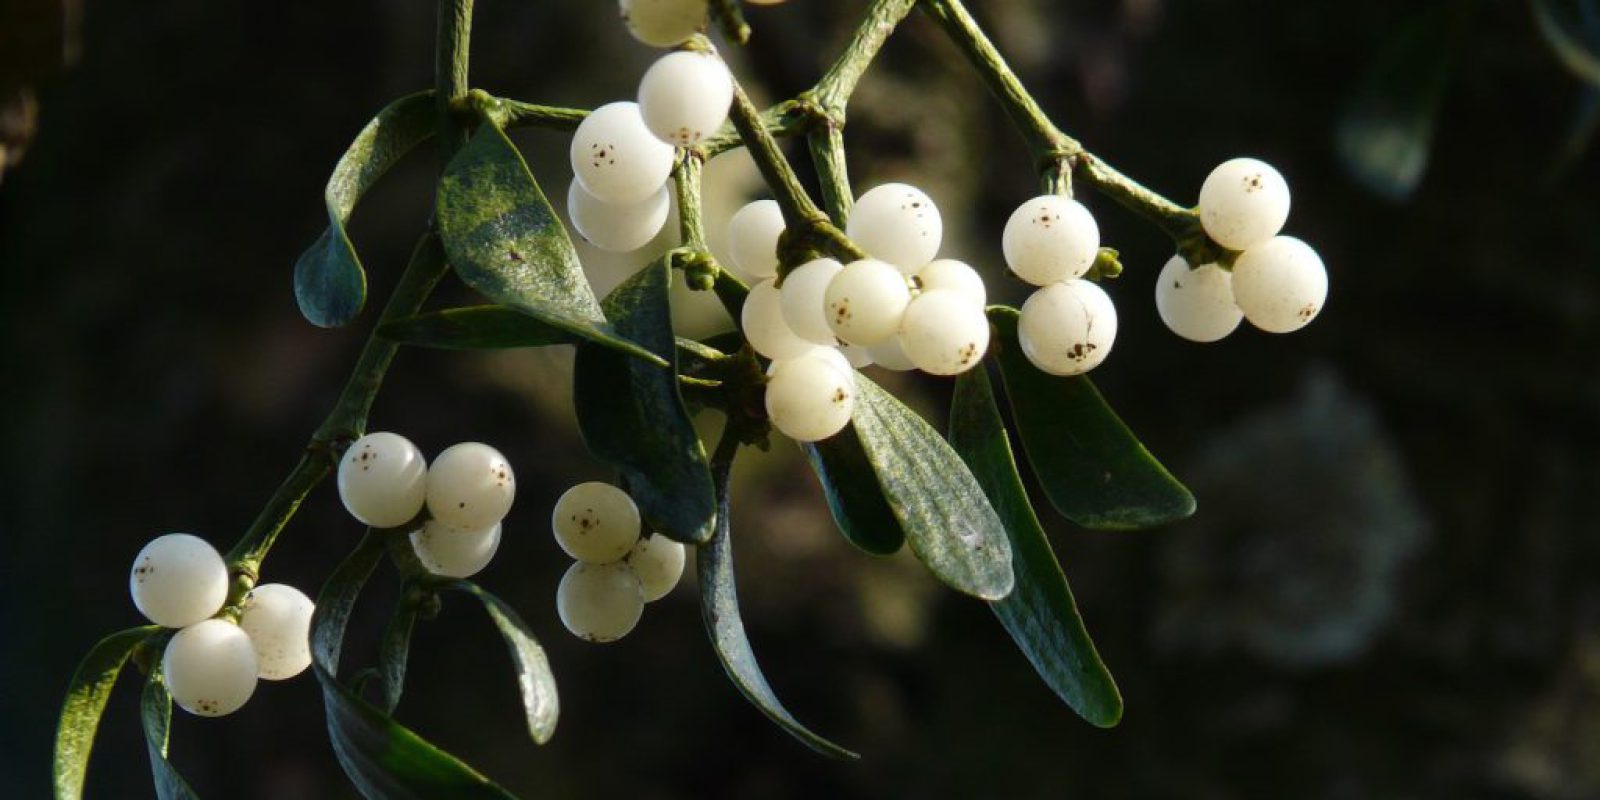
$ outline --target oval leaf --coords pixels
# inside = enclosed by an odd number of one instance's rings
[[[1024,490],[988,376],[981,367],[958,377],[951,412],[950,439],[1004,522],[1012,548],[1016,587],[1008,597],[990,605],[998,619],[1047,685],[1080,716],[1098,727],[1112,727],[1120,721],[1124,705],[1116,684],[1100,658],[1080,616],[1067,581]]]
[[[545,652],[520,616],[508,605],[472,582],[461,580],[444,584],[440,587],[471,594],[479,600],[509,647],[515,668],[527,724],[533,740],[541,745],[548,742],[553,735],[559,714],[559,704],[554,677]]]
[[[494,798],[504,800],[513,796],[454,757],[431,744],[355,694],[336,678],[346,624],[361,589],[384,553],[380,537],[370,532],[328,579],[317,598],[312,627],[313,669],[323,689],[329,732],[335,754],[346,773],[363,796],[377,800],[400,798]]]
[[[140,644],[163,629],[157,626],[143,626],[117,632],[102,639],[86,655],[71,678],[59,717],[53,757],[53,789],[57,800],[81,797],[88,763],[99,721],[117,678],[126,662]]]
[[[402,589],[402,595],[383,633],[380,646],[379,665],[375,676],[381,685],[384,711],[392,715],[402,696],[408,662],[410,644],[418,610],[406,591]],[[362,687],[354,686],[356,694],[362,694]]]
[[[1020,442],[1047,498],[1058,511],[1082,527],[1107,530],[1134,530],[1157,526],[1188,517],[1196,510],[1193,495],[1146,450],[1118,416],[1110,409],[1089,379],[1083,376],[1063,377],[1050,375],[1035,368],[1023,354],[1017,340],[1017,310],[994,305],[988,312],[997,334],[989,356],[999,363]]]
[[[801,445],[823,489],[827,503],[836,525],[845,538],[861,550],[873,555],[892,555],[904,545],[905,534],[884,496],[855,429],[848,426],[838,434],[825,440]]]
[[[451,160],[441,177],[437,198],[437,225],[450,263],[465,282],[494,301],[515,308],[546,323],[592,341],[654,361],[658,359],[649,350],[620,336],[609,327],[582,270],[574,247],[519,152],[495,123],[484,119],[472,139]]]
[[[390,104],[365,126],[338,162],[325,190],[325,203],[330,225],[299,258],[294,269],[295,295],[303,315],[312,323],[325,328],[345,325],[362,309],[366,293],[366,274],[344,226],[362,195],[410,150],[434,134],[437,113],[431,91],[406,96]]]
[[[656,261],[616,288],[605,300],[604,309],[620,333],[642,344],[669,366],[662,368],[588,342],[579,346],[574,365],[574,397],[580,431],[591,454],[620,471],[646,522],[655,530],[675,540],[692,544],[706,542],[712,535],[717,511],[707,458],[678,387],[676,340],[672,332],[667,293],[672,272],[665,261]]]
[[[963,461],[927,422],[873,382],[857,374],[858,398],[852,421],[882,493],[916,556],[942,581],[959,591],[991,602],[1008,596],[1013,586],[1010,549],[1004,526]]]
[[[172,702],[159,667],[150,671],[141,699],[141,716],[152,772],[156,796],[161,800],[193,800],[197,795],[168,760],[168,739]]]
[[[816,734],[797,721],[780,702],[762,673],[743,625],[738,603],[733,568],[729,516],[729,481],[732,456],[713,465],[718,507],[715,534],[709,542],[699,547],[695,561],[697,578],[701,592],[702,615],[713,647],[726,672],[739,691],[767,717],[801,742],[822,755],[848,760],[858,759],[858,755]]]
[[[408,345],[455,350],[477,350],[534,347],[575,343],[580,340],[568,331],[542,322],[515,309],[501,305],[483,305],[439,310],[397,320],[379,327],[378,335],[390,341]]]

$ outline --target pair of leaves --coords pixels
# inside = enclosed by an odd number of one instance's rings
[[[370,798],[508,798],[512,795],[453,756],[432,745],[359,696],[336,678],[344,633],[359,592],[384,553],[383,543],[370,532],[330,577],[318,597],[312,628],[313,669],[323,689],[330,736],[337,759],[359,791]],[[526,717],[534,740],[543,743],[552,735],[558,711],[553,680],[543,653],[514,612],[497,599],[464,581],[444,585],[479,597],[512,648],[523,693]]]
[[[573,389],[579,427],[587,447],[596,458],[619,469],[643,517],[652,529],[682,543],[697,544],[710,540],[718,516],[709,464],[677,384],[677,344],[672,332],[668,296],[672,271],[665,259],[649,265],[616,288],[604,301],[604,311],[621,334],[641,344],[667,364],[664,369],[593,342],[580,343],[575,360]]]

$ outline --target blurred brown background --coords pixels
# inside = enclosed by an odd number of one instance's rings
[[[548,647],[563,694],[560,733],[543,749],[526,740],[503,647],[477,608],[457,598],[418,632],[400,719],[517,792],[536,797],[1600,797],[1600,563],[1592,503],[1600,490],[1600,387],[1596,367],[1600,200],[1592,152],[1557,166],[1583,90],[1544,45],[1524,3],[1176,3],[1163,0],[973,0],[972,5],[1056,120],[1114,163],[1185,204],[1216,162],[1249,153],[1279,165],[1297,193],[1289,230],[1319,246],[1333,274],[1329,310],[1302,334],[1274,338],[1246,328],[1219,345],[1195,346],[1167,334],[1154,313],[1151,281],[1170,250],[1162,236],[1100,198],[1086,195],[1128,270],[1110,289],[1123,320],[1116,354],[1094,376],[1116,408],[1200,498],[1196,518],[1165,530],[1124,534],[1080,531],[1042,509],[1087,621],[1128,702],[1124,724],[1108,732],[1084,725],[1041,684],[984,607],[936,587],[910,558],[868,559],[834,535],[817,487],[792,445],[740,461],[734,529],[746,621],[772,684],[799,718],[866,756],[858,765],[820,760],[768,724],[728,684],[704,640],[692,582],[649,610],[636,633],[611,647],[584,645],[560,629],[552,594],[565,561],[546,532],[546,511],[567,484],[606,475],[576,437],[561,353],[402,354],[375,411],[373,427],[405,432],[431,453],[462,439],[489,440],[514,459],[522,486],[502,552],[480,581],[518,607]],[[386,100],[430,83],[432,4],[419,2],[257,4],[184,0],[88,7],[77,66],[36,83],[40,127],[25,159],[0,182],[0,631],[0,775],[12,797],[44,795],[55,711],[72,666],[101,634],[139,622],[125,591],[127,564],[159,532],[192,530],[225,547],[251,519],[332,401],[374,314],[341,331],[314,330],[296,314],[289,267],[322,227],[321,184],[349,138]],[[999,225],[1034,188],[1031,161],[964,63],[928,20],[913,15],[859,91],[847,133],[857,188],[906,177],[930,190],[945,212],[949,253],[979,264],[999,298],[1020,299],[999,263]],[[476,26],[473,83],[508,97],[589,106],[629,95],[653,53],[626,36],[608,0],[483,1]],[[351,797],[328,746],[314,679],[261,685],[254,702],[227,720],[176,719],[173,759],[204,797]],[[1452,19],[1461,16],[1425,179],[1407,201],[1382,200],[1342,166],[1335,130],[1371,63],[1432,8]],[[807,87],[843,39],[865,3],[795,0],[749,13],[756,37],[735,67],[770,100]],[[435,162],[412,159],[362,205],[352,228],[382,298],[426,217]],[[313,590],[360,533],[326,487],[312,497],[268,563],[266,578]],[[142,796],[150,791],[134,691],[124,685],[110,702],[90,774],[91,797]],[[549,194],[562,197],[569,177],[563,136],[518,134]],[[370,654],[395,588],[387,577],[369,591],[350,654]],[[722,217],[756,189],[730,161],[710,186]],[[893,385],[937,419],[949,386],[913,378]],[[1405,93],[1385,113],[1430,102]],[[471,297],[450,284],[440,303]]]

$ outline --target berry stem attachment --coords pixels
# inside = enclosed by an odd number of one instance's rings
[[[748,41],[751,35],[751,29],[743,15],[740,0],[715,0],[712,4],[712,12],[719,22],[726,37],[732,42],[743,47]]]

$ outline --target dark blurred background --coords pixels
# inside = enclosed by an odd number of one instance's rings
[[[375,410],[373,428],[403,431],[431,454],[458,440],[488,440],[512,457],[522,486],[501,553],[480,581],[519,608],[548,647],[563,694],[560,733],[543,749],[528,742],[503,646],[479,610],[458,598],[418,631],[400,719],[517,792],[540,797],[1600,797],[1600,555],[1592,503],[1600,494],[1599,163],[1584,143],[1596,100],[1551,48],[1524,2],[1175,3],[1164,0],[972,0],[976,12],[1057,121],[1115,164],[1185,204],[1215,163],[1246,153],[1278,164],[1296,192],[1289,231],[1318,246],[1333,276],[1328,311],[1301,334],[1274,338],[1245,327],[1219,345],[1189,345],[1161,327],[1151,284],[1171,247],[1157,231],[1085,192],[1127,270],[1110,288],[1123,320],[1116,353],[1094,376],[1115,408],[1200,499],[1192,521],[1144,533],[1086,532],[1041,509],[1088,623],[1128,702],[1122,726],[1105,732],[1082,723],[1042,685],[983,606],[937,587],[911,558],[869,559],[834,534],[816,483],[790,444],[740,460],[734,524],[745,619],[772,684],[800,719],[866,756],[858,765],[821,760],[769,725],[728,684],[704,640],[692,579],[649,611],[628,639],[600,648],[567,636],[554,614],[553,591],[566,562],[546,532],[546,512],[566,485],[608,475],[583,450],[571,416],[565,353],[401,354]],[[348,140],[381,104],[430,83],[432,3],[404,1],[275,4],[188,0],[90,5],[72,67],[26,78],[37,97],[37,135],[0,185],[0,442],[0,773],[9,797],[45,794],[54,715],[73,665],[101,634],[139,623],[124,583],[133,553],[160,532],[193,530],[225,548],[249,522],[332,402],[374,313],[339,331],[314,330],[296,314],[289,267],[322,227],[321,184]],[[856,95],[847,135],[857,188],[907,178],[931,191],[947,219],[947,253],[979,263],[999,298],[1021,299],[999,263],[999,226],[1035,188],[1032,162],[958,54],[927,19],[914,14]],[[655,53],[627,37],[609,0],[483,1],[476,26],[473,83],[505,96],[588,107],[628,95]],[[204,797],[351,797],[329,748],[314,679],[261,685],[248,707],[226,720],[175,719],[173,759]],[[842,42],[865,3],[795,0],[748,13],[756,35],[735,66],[769,101],[807,87]],[[417,156],[363,203],[351,228],[382,298],[428,214],[433,157]],[[314,589],[360,533],[327,487],[314,494],[269,560],[265,578]],[[150,790],[132,680],[111,699],[90,772],[90,797],[142,796]],[[530,131],[517,136],[553,198],[568,182],[564,136]],[[735,155],[715,166],[707,198],[719,220],[759,190]],[[369,589],[347,658],[368,658],[396,589],[387,575]],[[949,385],[907,378],[891,385],[937,419]],[[693,331],[718,327],[701,302],[685,301],[678,322]],[[587,252],[602,284],[618,267]],[[471,298],[450,284],[438,303]]]

